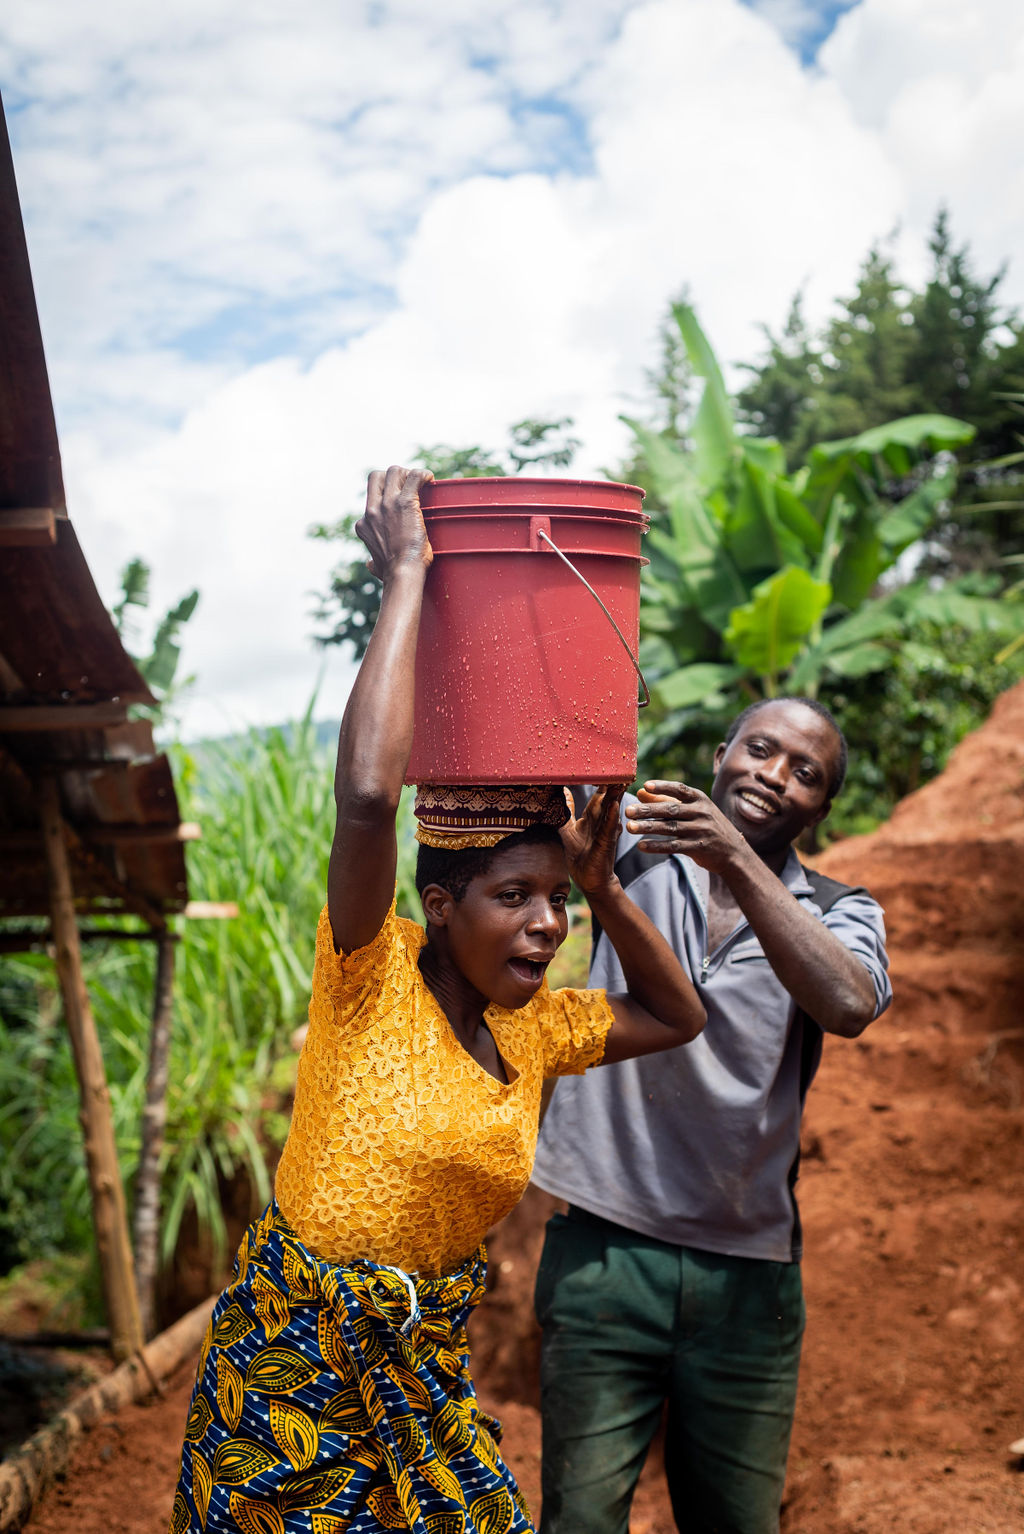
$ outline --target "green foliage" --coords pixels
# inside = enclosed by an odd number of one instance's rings
[[[159,721],[164,719],[173,702],[191,682],[191,677],[174,685],[180,657],[179,631],[192,616],[199,599],[199,592],[195,588],[167,611],[157,624],[148,647],[139,652],[140,636],[131,610],[146,611],[150,602],[150,566],[140,558],[134,558],[121,571],[120,596],[111,613],[117,631],[150,689],[158,701],[156,707],[138,706],[133,708],[133,717],[144,717]]]
[[[220,1197],[222,1183],[243,1167],[259,1197],[269,1197],[271,1168],[284,1130],[281,1087],[293,1074],[292,1034],[305,1017],[318,916],[325,899],[327,858],[334,825],[333,751],[318,742],[310,709],[302,720],[284,729],[256,730],[230,741],[171,751],[185,814],[201,822],[204,836],[190,848],[190,887],[195,899],[238,902],[237,919],[186,921],[177,953],[163,1185],[162,1252],[169,1254],[190,1204],[217,1243],[225,1239]],[[90,1250],[93,1235],[78,1112],[78,1093],[49,958],[27,955],[0,959],[0,1209],[0,1247],[7,1238],[7,1264],[42,1254]],[[137,1160],[153,985],[153,945],[119,943],[86,949],[86,978],[104,1053],[121,1162],[129,1184]],[[407,795],[400,811],[399,908],[417,918],[411,804]]]
[[[648,395],[643,423],[658,441],[664,440],[681,447],[687,446],[687,426],[693,414],[697,380],[676,317],[676,306],[688,302],[688,293],[685,287],[672,302],[658,332],[658,358],[656,366],[645,370]],[[664,511],[653,485],[651,468],[640,440],[635,438],[631,455],[609,477],[629,483],[641,484],[647,491],[645,510]]]
[[[733,609],[722,639],[740,667],[771,679],[777,678],[791,666],[810,632],[814,629],[830,601],[831,589],[827,582],[818,581],[804,569],[790,565],[755,586],[750,601]]]
[[[899,800],[942,771],[954,746],[983,720],[999,693],[1022,679],[1024,657],[994,659],[989,636],[939,621],[922,621],[905,641],[888,641],[889,665],[869,677],[838,683],[825,700],[841,720],[851,746],[850,773],[824,830],[832,837],[868,831],[890,815]]]
[[[804,461],[816,440],[853,436],[901,415],[939,413],[968,421],[976,430],[969,452],[960,448],[960,480],[967,506],[950,501],[933,520],[921,571],[949,576],[973,570],[1004,572],[1003,562],[1024,540],[1024,486],[1019,449],[1024,447],[1019,395],[1024,386],[1024,325],[998,302],[1004,269],[986,278],[975,275],[968,247],[954,244],[947,213],[940,209],[929,245],[932,272],[918,291],[898,281],[891,257],[877,245],[865,257],[854,293],[837,301],[832,316],[816,335],[804,323],[798,294],[781,335],[766,330],[767,353],[756,366],[745,365],[751,379],[738,395],[739,419],[761,435],[775,436],[784,447],[791,470]]]
[[[509,444],[503,453],[476,445],[462,449],[443,444],[419,448],[411,461],[430,470],[436,479],[497,477],[570,466],[580,442],[570,434],[573,419],[565,417],[550,421],[527,418],[509,427]],[[367,570],[364,552],[341,563],[331,572],[327,591],[319,595],[313,618],[318,625],[328,625],[314,636],[321,646],[349,643],[356,661],[364,655],[380,605],[380,584]],[[353,545],[359,513],[351,513],[332,523],[314,524],[308,532],[316,539]]]
[[[805,464],[789,472],[778,444],[739,432],[717,362],[688,304],[673,310],[692,368],[705,384],[683,444],[631,421],[653,483],[655,515],[648,541],[651,563],[642,591],[642,662],[654,689],[654,704],[643,724],[641,751],[645,771],[666,772],[707,762],[729,717],[749,700],[794,690],[812,696],[892,669],[896,647],[922,623],[939,622],[1007,638],[1020,630],[1017,604],[997,598],[991,584],[966,577],[937,589],[924,579],[883,587],[905,550],[929,535],[957,485],[954,455],[974,438],[971,425],[936,413],[904,417],[810,449]]]

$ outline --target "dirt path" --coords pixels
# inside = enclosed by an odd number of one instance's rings
[[[783,1522],[785,1534],[1008,1534],[1024,1528],[1024,1466],[1006,1451],[1024,1432],[1024,1243],[1021,1224],[1024,1188],[1024,685],[1003,697],[988,725],[962,745],[943,777],[907,801],[880,833],[834,848],[821,865],[837,877],[868,885],[886,907],[897,1004],[860,1042],[830,1041],[808,1108],[801,1189],[807,1251],[804,1268],[810,1318]],[[95,1430],[80,1448],[66,1484],[51,1491],[28,1527],[36,1534],[152,1534],[167,1524],[190,1379],[186,1369],[158,1402],[135,1408]],[[539,1500],[539,1428],[536,1410],[536,1340],[530,1309],[532,1274],[551,1200],[533,1190],[491,1243],[494,1288],[475,1324],[474,1346],[482,1398],[505,1420],[507,1454],[535,1511]],[[633,1509],[632,1534],[672,1534],[673,1527],[655,1455]]]

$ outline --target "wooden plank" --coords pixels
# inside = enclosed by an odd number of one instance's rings
[[[0,603],[0,649],[15,672],[29,684],[30,700],[43,704],[94,704],[99,701],[153,705],[156,701],[126,650],[98,591],[70,521],[58,517],[56,545],[44,548],[9,548],[3,554],[4,601]],[[14,503],[16,507],[48,502],[23,499]]]
[[[52,508],[0,509],[0,547],[43,547],[56,543],[56,519]]]
[[[219,902],[192,900],[187,902],[182,913],[186,919],[229,919],[236,918],[239,913],[239,908],[236,902]]]
[[[148,1337],[154,1332],[156,1314],[156,1289],[159,1261],[161,1158],[165,1136],[174,974],[175,942],[172,934],[164,933],[160,939],[157,954],[144,1107],[141,1124],[140,1151],[135,1180],[133,1222],[135,1272],[144,1334]]]
[[[133,824],[107,825],[99,823],[73,827],[74,833],[80,841],[88,845],[152,844],[195,841],[201,838],[201,827],[195,822],[184,822],[171,826],[137,825]],[[42,833],[29,830],[0,832],[0,850],[30,852],[39,849]]]
[[[0,932],[0,954],[9,954],[43,950],[52,943],[52,934],[48,931],[40,931],[36,929],[10,929]]]
[[[106,890],[111,898],[124,906],[126,912],[131,912],[140,917],[151,928],[160,931],[166,927],[166,918],[161,908],[118,878],[97,855],[84,845],[65,825],[65,831],[68,847],[76,866],[84,872],[91,884],[102,890]]]
[[[0,505],[19,507],[25,505],[50,505],[64,513],[65,503],[57,435],[22,216],[5,118],[0,108]]]
[[[39,801],[50,880],[52,926],[56,948],[56,964],[80,1092],[81,1113],[95,1234],[114,1356],[120,1362],[140,1350],[144,1342],[137,1296],[124,1195],[117,1154],[109,1093],[100,1045],[82,969],[71,876],[56,780],[44,777],[39,784]]]
[[[119,700],[95,703],[42,704],[30,705],[0,705],[0,733],[48,732],[69,729],[97,729],[124,723],[127,717],[127,704]]]
[[[102,941],[159,942],[166,937],[175,942],[180,941],[177,934],[156,930],[85,927],[79,926],[79,937],[82,942]],[[52,931],[33,928],[11,928],[0,931],[0,954],[7,954],[42,950],[48,948],[54,941]]]
[[[76,829],[81,839],[90,844],[112,845],[126,843],[188,842],[201,839],[201,826],[194,822],[182,822],[172,826],[161,826],[122,824],[118,825],[97,823]]]

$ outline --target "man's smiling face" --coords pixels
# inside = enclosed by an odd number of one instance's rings
[[[823,821],[831,806],[829,791],[839,764],[840,746],[834,730],[824,717],[797,701],[768,701],[744,722],[731,742],[718,746],[715,757],[716,774],[710,798],[760,856],[766,860],[784,852],[804,829]]]

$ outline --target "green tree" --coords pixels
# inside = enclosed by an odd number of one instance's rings
[[[138,706],[132,711],[135,716],[162,721],[171,706],[193,679],[176,680],[180,656],[179,632],[195,611],[199,598],[199,591],[195,588],[166,612],[156,625],[148,644],[143,644],[133,613],[148,610],[150,602],[150,566],[140,558],[134,558],[121,571],[119,599],[110,613],[117,631],[150,689],[158,700],[156,707]]]
[[[984,278],[975,272],[969,247],[954,243],[947,211],[939,209],[929,244],[931,271],[920,292],[908,288],[897,279],[892,259],[882,246],[873,247],[862,266],[853,296],[837,301],[835,312],[816,336],[803,323],[797,296],[781,336],[766,330],[767,351],[756,365],[744,364],[751,377],[738,396],[739,419],[762,435],[775,435],[783,445],[791,469],[804,460],[815,441],[854,435],[899,415],[938,412],[968,421],[976,430],[971,444],[960,450],[960,499],[941,509],[920,564],[922,574],[956,575],[972,570],[1006,575],[1005,558],[1019,547],[1024,531],[1024,485],[1020,471],[1021,417],[1014,397],[1024,390],[1024,326],[998,300],[1004,269]]]
[[[753,377],[738,396],[739,417],[761,434],[775,436],[784,446],[790,467],[802,462],[814,442],[855,435],[865,428],[924,409],[908,380],[908,363],[913,343],[908,293],[895,276],[893,259],[879,246],[873,246],[864,260],[853,295],[837,301],[836,311],[817,339],[810,333],[803,318],[801,294],[795,296],[783,332],[777,338],[766,327],[767,355],[757,366],[746,365]]]
[[[908,547],[925,538],[956,489],[955,451],[972,441],[973,429],[963,421],[935,414],[904,417],[844,439],[814,445],[798,470],[789,473],[778,443],[739,432],[719,366],[690,306],[680,304],[674,313],[695,371],[706,382],[688,431],[689,451],[635,421],[630,423],[646,455],[664,514],[656,516],[649,537],[651,564],[644,583],[641,621],[643,665],[654,685],[655,704],[644,726],[642,749],[647,769],[673,768],[720,737],[721,724],[741,703],[789,689],[809,695],[892,669],[895,648],[922,622],[1012,636],[1018,609],[974,577],[935,588],[925,580],[882,585]]]
[[[906,636],[898,635],[886,641],[891,651],[891,664],[878,674],[838,681],[828,692],[828,704],[840,718],[851,745],[851,767],[848,782],[829,819],[828,828],[833,834],[855,834],[870,829],[889,816],[899,800],[942,771],[953,747],[985,718],[999,693],[1020,680],[1020,664],[1008,654],[992,656],[992,636],[951,625],[922,620]]]
[[[572,434],[573,419],[565,417],[552,420],[527,418],[509,427],[509,442],[503,453],[476,445],[464,449],[445,444],[419,448],[411,461],[431,470],[436,479],[455,478],[500,477],[543,469],[569,467],[580,444]],[[381,585],[367,570],[364,553],[355,556],[342,561],[331,573],[327,590],[318,596],[314,619],[321,628],[314,638],[322,646],[349,643],[355,660],[362,659],[379,610]],[[332,523],[315,524],[309,531],[312,538],[352,545],[356,543],[354,529],[360,513],[351,513]]]
[[[776,337],[767,326],[761,326],[767,345],[767,357],[759,366],[743,364],[744,369],[754,375],[737,396],[738,413],[741,419],[754,428],[758,436],[774,438],[788,447],[790,456],[795,454],[795,444],[809,440],[819,395],[824,383],[821,350],[808,328],[804,314],[802,292],[793,296],[783,331]]]
[[[1005,266],[987,279],[978,279],[972,270],[969,247],[954,247],[947,210],[940,209],[929,244],[933,269],[923,291],[914,295],[909,306],[913,322],[913,344],[908,366],[918,398],[928,398],[936,409],[965,416],[982,435],[982,423],[989,429],[1002,412],[992,407],[993,365],[998,363],[1000,347],[992,339],[1003,318],[996,294],[1005,276]],[[990,444],[984,440],[978,447],[984,455]]]
[[[907,290],[897,279],[892,258],[877,246],[870,250],[861,270],[854,294],[840,301],[839,311],[826,326],[822,362],[823,382],[820,412],[809,426],[818,440],[856,435],[865,428],[917,412],[925,407],[909,376],[913,346],[912,321]]]

